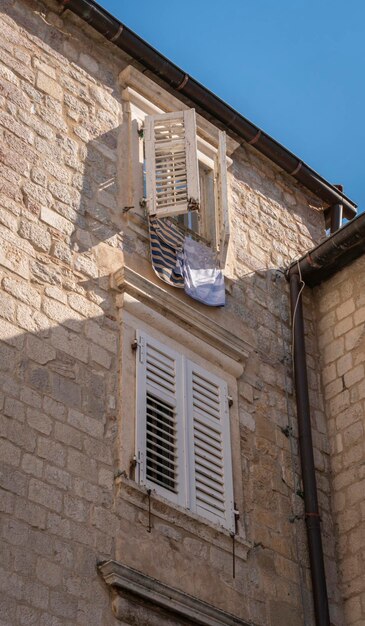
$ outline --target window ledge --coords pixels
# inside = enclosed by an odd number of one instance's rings
[[[232,553],[232,535],[224,528],[196,514],[191,511],[171,502],[156,492],[152,491],[151,498],[151,510],[152,522],[154,518],[167,522],[173,523],[174,528],[180,528],[184,530],[188,533],[199,537],[202,541],[219,548],[230,554]],[[146,531],[147,533],[148,515],[148,504],[146,488],[141,486],[133,480],[126,477],[124,473],[115,479],[115,483],[119,488],[119,496],[145,512],[146,516]],[[247,560],[248,551],[252,548],[252,544],[239,534],[235,535],[235,553],[237,559]]]
[[[146,608],[150,605],[161,608],[166,611],[169,615],[178,616],[187,620],[191,623],[203,626],[250,626],[247,622],[183,592],[164,584],[153,578],[113,560],[109,560],[99,564],[98,569],[104,581],[118,593],[133,594],[133,605],[137,604],[136,613],[138,612],[138,601]],[[113,602],[113,610],[117,619],[125,620],[125,606],[119,595],[116,595]]]
[[[204,340],[237,363],[235,377],[237,378],[242,374],[242,365],[247,359],[253,348],[250,344],[218,323],[213,319],[158,285],[152,282],[127,266],[123,266],[111,276],[111,287],[121,293],[126,293],[130,295],[166,316],[172,318],[183,326],[188,328],[189,332]]]

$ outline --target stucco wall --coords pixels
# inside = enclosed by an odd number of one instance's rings
[[[364,372],[365,351],[364,334],[365,310],[364,279],[365,258],[362,257],[317,288],[315,294],[318,314],[318,338],[321,356],[323,386],[331,456],[331,482],[337,551],[338,555],[342,597],[344,601],[345,624],[349,626],[359,626],[365,622],[365,607],[364,603],[365,583],[364,575],[365,565],[365,528],[364,433],[365,429],[364,404],[365,393]]]
[[[227,273],[230,289],[225,310],[209,311],[174,290],[174,295],[230,330],[235,329],[253,348],[238,383],[238,402],[233,410],[239,450],[235,484],[241,484],[240,543],[237,548],[236,579],[232,577],[231,539],[220,531],[153,501],[153,531],[147,534],[147,499],[121,473],[124,421],[133,427],[134,415],[126,416],[122,408],[135,391],[123,396],[119,382],[134,365],[122,306],[109,285],[110,274],[126,263],[156,282],[150,269],[147,233],[136,234],[129,216],[121,216],[120,195],[123,111],[118,76],[129,60],[66,11],[60,18],[58,3],[4,1],[0,9],[0,148],[1,394],[2,417],[0,437],[1,490],[1,619],[3,625],[116,625],[107,588],[96,573],[96,560],[117,558],[235,614],[261,626],[313,624],[304,524],[290,370],[290,336],[286,280],[279,270],[323,237],[323,217],[312,197],[250,148],[237,149],[229,174],[232,239]],[[312,316],[308,317],[310,382],[315,420],[316,460],[323,518],[330,518],[328,450],[318,375]],[[343,624],[337,595],[333,535],[328,529],[325,544],[333,624]]]

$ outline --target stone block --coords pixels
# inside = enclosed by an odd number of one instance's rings
[[[74,521],[82,523],[82,522],[86,522],[89,514],[90,505],[86,503],[79,498],[66,494],[64,498],[64,509],[65,515]]]
[[[15,316],[15,300],[11,297],[2,291],[0,291],[0,316],[9,321],[13,321]]]
[[[62,493],[44,482],[34,478],[31,478],[29,485],[29,498],[33,501],[44,506],[53,510],[59,513],[62,508]]]
[[[41,208],[40,219],[44,222],[60,232],[68,236],[71,236],[74,230],[74,225],[66,219],[57,213],[50,209],[43,206]]]
[[[47,587],[39,583],[31,581],[25,581],[23,591],[23,599],[29,604],[34,607],[41,609],[46,609],[48,605],[49,596],[49,592]]]
[[[2,462],[14,466],[19,466],[21,454],[21,449],[10,442],[4,439],[0,439],[0,457]]]
[[[59,269],[50,263],[45,264],[44,262],[35,261],[31,263],[32,278],[33,282],[36,282],[40,284],[48,283],[52,285],[61,285],[62,281],[61,275]]]
[[[55,615],[71,620],[75,623],[77,618],[77,611],[78,603],[77,598],[70,594],[55,591],[51,591],[50,596],[50,608],[54,613]]]
[[[65,292],[61,289],[59,287],[51,286],[47,286],[44,291],[45,295],[51,298],[64,304],[67,304],[67,296]]]
[[[13,515],[14,510],[14,506],[15,496],[12,494],[0,488],[0,511],[1,513],[5,513],[11,515]],[[1,609],[1,603],[0,605],[0,611]]]
[[[16,615],[19,625],[24,626],[38,626],[40,618],[40,614],[38,610],[35,609],[28,606],[22,605],[18,605],[16,611]]]
[[[82,329],[82,324],[83,320],[81,316],[76,313],[70,308],[53,299],[49,298],[43,298],[42,308],[45,314],[48,317],[58,322],[67,328],[76,332],[80,332]]]
[[[32,389],[26,386],[22,386],[20,398],[22,402],[35,408],[36,408],[40,409],[42,405],[42,397]]]
[[[65,424],[59,423],[55,423],[55,438],[60,441],[66,444],[81,450],[83,445],[83,440],[82,433],[72,427]]]
[[[38,505],[31,502],[27,499],[17,498],[15,506],[15,516],[17,519],[24,520],[26,523],[35,528],[44,529],[46,528],[46,511],[43,507]]]
[[[28,484],[27,478],[22,472],[6,466],[2,463],[0,470],[0,486],[5,490],[20,496],[26,496]]]
[[[97,466],[96,461],[83,454],[75,449],[69,448],[68,452],[67,469],[78,477],[97,483]]]
[[[23,546],[27,545],[29,536],[28,525],[15,519],[5,519],[3,523],[2,534],[3,537],[9,544],[17,546]]]
[[[5,290],[16,298],[20,300],[26,304],[31,305],[36,308],[40,308],[41,297],[37,290],[28,283],[27,282],[15,280],[11,278],[5,277],[3,281],[3,286]]]
[[[69,246],[60,241],[56,241],[53,245],[51,252],[52,255],[56,258],[69,265],[71,264],[72,260],[72,253]]]
[[[95,343],[107,350],[113,354],[115,354],[117,350],[118,341],[117,334],[101,328],[99,324],[94,321],[89,320],[85,326],[85,331],[86,337]]]
[[[44,472],[44,478],[47,482],[56,486],[60,489],[66,490],[70,489],[71,485],[71,477],[69,473],[63,470],[58,467],[54,467],[53,465],[46,465]]]
[[[38,71],[36,77],[36,86],[39,90],[44,92],[51,96],[57,100],[62,101],[63,97],[63,90],[60,84],[55,80],[46,74],[42,72]]]
[[[104,424],[99,421],[77,411],[73,409],[70,409],[68,417],[68,423],[78,429],[92,436],[92,437],[101,438],[104,432]]]
[[[60,584],[62,580],[62,576],[63,572],[61,567],[57,564],[45,558],[40,557],[37,559],[36,570],[36,575],[39,581],[47,586],[52,587],[56,587]]]
[[[97,278],[99,275],[99,270],[97,264],[90,258],[80,254],[75,258],[74,266],[75,270],[92,278]]]
[[[71,540],[71,532],[70,521],[64,517],[52,512],[48,514],[47,521],[47,530],[51,535],[55,535],[61,537],[66,540]]]
[[[363,380],[364,380],[364,365],[360,364],[344,374],[344,382],[346,387],[348,388]]]
[[[43,461],[35,456],[30,454],[24,454],[22,460],[21,465],[22,469],[26,474],[30,474],[38,478],[42,477],[43,467]]]
[[[10,397],[6,397],[4,405],[4,415],[8,417],[12,417],[21,422],[24,422],[25,418],[25,414],[26,408],[24,404],[18,400]]]
[[[37,410],[32,408],[27,408],[27,421],[30,427],[37,430],[42,433],[46,435],[50,434],[52,430],[52,420],[47,416],[43,413],[41,413]]]
[[[48,252],[51,246],[51,237],[48,231],[37,224],[23,219],[20,224],[19,230],[19,234],[30,242],[35,248],[37,250],[44,252]]]
[[[68,407],[81,408],[81,390],[80,385],[66,377],[56,374],[52,374],[52,394],[54,399],[60,402]]]
[[[64,421],[66,417],[67,411],[66,406],[50,397],[46,396],[43,401],[43,408],[45,413],[53,417],[57,420]]]
[[[80,360],[87,364],[88,358],[88,342],[84,339],[78,336],[73,332],[69,332],[65,329],[61,327],[57,327],[52,330],[51,341],[52,345],[57,349],[73,357],[77,360]],[[82,331],[82,326],[80,325],[78,330]]]
[[[44,367],[38,366],[31,363],[27,369],[26,374],[26,379],[30,387],[34,387],[38,391],[42,393],[47,393],[51,390],[50,383],[50,376],[48,370]]]
[[[352,297],[345,302],[339,306],[338,306],[336,310],[337,317],[340,321],[341,320],[355,312],[355,303]]]
[[[30,358],[35,361],[41,365],[44,365],[56,358],[56,351],[49,343],[46,339],[42,339],[38,338],[33,335],[29,335],[26,342],[27,346],[27,353]]]
[[[101,366],[106,369],[109,370],[111,366],[112,358],[110,354],[105,350],[101,347],[95,344],[90,343],[90,356],[91,362]]]
[[[65,464],[66,456],[66,451],[64,446],[47,438],[39,437],[38,440],[37,450],[38,454],[41,458],[46,459],[56,465],[62,468]]]

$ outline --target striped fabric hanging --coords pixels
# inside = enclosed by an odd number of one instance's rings
[[[160,219],[149,217],[149,224],[152,267],[159,278],[165,282],[175,287],[184,288],[184,278],[176,272],[177,254],[182,248],[184,243],[185,237],[171,221],[167,219]]]

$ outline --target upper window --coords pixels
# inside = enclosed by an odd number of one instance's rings
[[[183,355],[143,333],[139,332],[137,336],[138,345],[137,356],[137,418],[136,429],[138,472],[138,482],[170,500],[230,530],[234,530],[234,511],[227,384],[221,379],[199,366]]]
[[[156,217],[176,217],[178,224],[195,234],[216,250],[221,266],[225,265],[229,236],[229,224],[227,194],[226,136],[224,132],[219,131],[219,144],[212,161],[198,151],[195,109],[191,109],[165,114],[147,115],[144,122],[146,195],[147,213]]]

